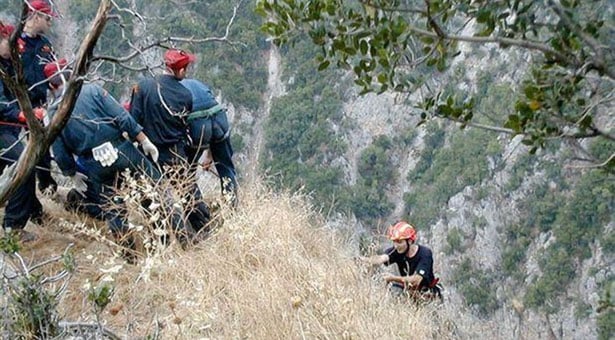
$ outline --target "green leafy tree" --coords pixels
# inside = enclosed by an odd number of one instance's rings
[[[408,180],[413,184],[413,189],[404,196],[408,218],[417,225],[426,227],[432,224],[439,216],[440,210],[450,198],[466,187],[478,184],[489,175],[487,158],[494,155],[498,150],[492,147],[488,147],[492,135],[484,130],[472,129],[470,130],[456,130],[451,136],[449,146],[441,147],[444,142],[443,132],[435,132],[428,138],[417,167],[408,174]]]
[[[278,99],[273,103],[271,111],[264,124],[265,147],[263,152],[261,166],[268,172],[275,175],[279,186],[295,190],[302,188],[307,191],[313,193],[315,200],[325,207],[345,195],[344,190],[338,190],[342,184],[343,175],[340,167],[332,164],[333,160],[339,157],[346,148],[346,144],[339,137],[339,133],[333,130],[333,122],[338,123],[340,119],[341,101],[339,95],[330,87],[325,85],[329,79],[321,79],[308,86],[296,85],[305,81],[299,78],[295,80],[295,88],[286,95]]]
[[[395,167],[391,158],[391,152],[393,148],[393,141],[386,136],[379,136],[374,140],[373,144],[362,151],[358,165],[358,171],[360,175],[356,184],[351,189],[350,206],[352,211],[356,217],[371,224],[376,224],[376,219],[386,217],[394,209],[394,204],[390,202],[386,195],[386,190],[396,183],[396,176]]]
[[[550,0],[540,1],[506,0],[502,1],[434,0],[425,1],[407,0],[307,0],[285,1],[258,0],[257,10],[268,19],[262,28],[279,45],[294,42],[305,33],[319,49],[319,70],[333,66],[352,71],[357,85],[365,92],[395,91],[401,93],[412,93],[419,89],[427,91],[416,112],[423,118],[442,117],[463,123],[514,134],[523,134],[531,152],[543,147],[548,140],[555,138],[575,139],[591,137],[608,141],[611,147],[615,142],[612,129],[601,124],[602,116],[608,115],[613,102],[613,82],[615,78],[615,57],[612,40],[615,27],[604,23],[612,19],[612,4],[607,1]],[[434,79],[442,76],[459,54],[461,43],[476,46],[497,46],[497,51],[519,50],[529,62],[524,80],[520,84],[514,110],[499,120],[502,124],[487,126],[475,122],[475,102],[471,93],[460,96],[445,89],[452,84],[440,85]],[[615,167],[615,151],[612,146],[608,156],[587,154],[584,159],[612,171]]]
[[[472,307],[479,315],[484,316],[488,315],[498,308],[498,304],[495,293],[494,275],[488,271],[482,270],[479,268],[475,268],[470,260],[466,258],[456,269],[453,277],[459,288],[460,292],[463,296],[467,305]]]

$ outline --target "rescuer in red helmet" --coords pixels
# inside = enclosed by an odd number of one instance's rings
[[[387,233],[387,238],[393,242],[393,246],[385,250],[383,254],[359,258],[364,262],[374,265],[386,265],[397,264],[399,275],[385,274],[383,278],[390,286],[393,291],[401,291],[409,293],[411,296],[425,300],[436,298],[441,298],[441,292],[438,283],[439,279],[435,278],[433,270],[433,257],[431,249],[423,245],[417,244],[417,233],[414,227],[405,221],[400,221],[388,228]]]

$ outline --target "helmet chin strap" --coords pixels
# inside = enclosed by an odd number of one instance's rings
[[[407,248],[406,255],[410,257],[411,246],[414,245],[414,241],[413,243],[410,243],[408,239],[404,240],[406,241]]]

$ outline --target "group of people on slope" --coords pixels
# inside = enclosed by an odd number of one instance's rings
[[[92,83],[84,84],[79,93],[70,118],[51,148],[56,163],[64,175],[70,177],[74,185],[67,198],[69,206],[107,222],[112,233],[120,239],[127,231],[126,213],[121,204],[108,204],[119,182],[121,173],[128,169],[133,173],[157,181],[161,179],[163,166],[176,166],[185,177],[192,175],[203,155],[207,167],[214,165],[219,175],[223,192],[234,208],[237,204],[237,183],[226,110],[218,103],[207,85],[195,79],[187,79],[188,68],[196,59],[194,55],[178,49],[168,49],[164,55],[165,74],[142,80],[133,88],[128,110],[99,85]],[[50,42],[44,35],[48,33],[57,14],[46,0],[29,1],[29,11],[21,37],[16,42],[33,112],[39,120],[51,120],[64,96],[68,80],[72,72],[68,62],[55,56]],[[166,204],[156,204],[164,207],[179,241],[186,244],[198,232],[207,230],[211,215],[197,184],[193,181],[183,200],[191,205],[182,207],[175,203],[170,192],[164,193],[162,199]],[[35,239],[35,235],[24,230],[26,222],[42,223],[43,208],[36,196],[35,187],[36,178],[32,173],[8,200],[3,223],[4,230],[18,233],[21,240],[26,242]],[[0,164],[3,168],[15,162],[24,149],[20,136],[26,120],[12,92],[4,82],[0,82],[0,126],[2,154]],[[10,39],[15,30],[14,26],[4,23],[0,27],[0,62],[4,71],[14,77],[16,73],[11,55]],[[53,192],[58,188],[50,172],[51,157],[47,155],[39,165],[39,189]],[[48,90],[53,98],[47,102]],[[129,240],[125,244],[131,246],[133,241]]]
[[[209,87],[200,81],[187,78],[188,68],[196,59],[194,55],[182,50],[170,49],[164,55],[165,73],[153,78],[145,78],[132,88],[131,102],[123,107],[102,87],[94,83],[83,84],[67,124],[52,145],[54,159],[64,175],[71,177],[74,187],[67,196],[70,206],[107,222],[112,233],[128,247],[132,247],[132,239],[121,238],[127,230],[126,213],[120,205],[109,205],[108,201],[117,187],[120,173],[128,169],[133,173],[158,181],[162,176],[162,165],[176,166],[188,177],[204,154],[207,166],[213,162],[220,178],[223,193],[233,207],[237,205],[237,183],[230,137],[230,129],[226,111],[215,99]],[[29,90],[28,95],[36,117],[42,121],[45,117],[52,118],[63,98],[71,70],[65,59],[56,60],[50,41],[43,35],[48,33],[53,20],[57,15],[46,1],[36,0],[30,2],[30,10],[18,46],[22,67]],[[389,227],[387,236],[394,244],[381,254],[368,257],[359,257],[359,261],[372,265],[398,265],[399,275],[385,274],[384,279],[393,291],[406,292],[416,299],[428,300],[441,297],[438,279],[434,277],[432,252],[428,247],[417,244],[417,231],[407,222],[401,221]],[[43,208],[36,196],[35,183],[38,176],[40,190],[56,191],[57,185],[49,170],[51,158],[48,153],[39,164],[40,171],[30,174],[10,197],[6,206],[3,224],[4,229],[18,231],[22,241],[30,241],[36,236],[23,230],[27,222],[42,223]],[[0,82],[0,167],[4,168],[17,160],[24,149],[20,136],[26,120],[13,94],[4,82]],[[180,242],[188,242],[194,234],[206,229],[211,216],[197,184],[192,182],[184,197],[192,206],[181,209],[171,202],[163,205]],[[15,29],[12,25],[0,23],[0,65],[7,74],[14,76],[15,72],[11,56],[9,40]],[[161,199],[172,201],[171,193],[165,193]],[[48,89],[53,99],[47,104]]]

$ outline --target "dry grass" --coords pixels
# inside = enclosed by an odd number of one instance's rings
[[[406,302],[401,302],[386,294],[383,284],[374,281],[351,259],[352,249],[336,232],[325,228],[322,219],[301,195],[274,193],[259,183],[244,184],[239,209],[235,212],[222,209],[219,214],[223,222],[208,239],[185,252],[173,243],[169,248],[143,259],[136,265],[128,265],[115,254],[118,250],[95,231],[105,227],[98,222],[88,220],[84,223],[75,223],[75,216],[58,212],[53,224],[44,230],[36,230],[42,239],[24,250],[25,256],[32,259],[60,253],[69,242],[74,242],[78,269],[61,304],[63,319],[74,321],[94,321],[95,315],[86,297],[88,289],[106,283],[115,286],[113,300],[101,315],[108,328],[129,339],[157,335],[163,339],[368,339],[455,338],[444,315],[431,307],[418,308]]]

